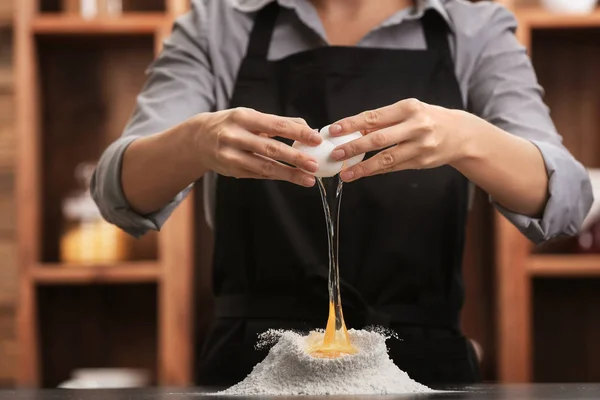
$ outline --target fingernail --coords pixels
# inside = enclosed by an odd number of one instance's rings
[[[331,158],[336,161],[343,159],[345,156],[345,151],[342,149],[336,149],[338,150],[334,150],[331,154]]]
[[[343,171],[340,175],[341,179],[344,181],[349,181],[353,179],[354,177],[354,172],[349,170],[347,171]]]
[[[304,176],[302,179],[302,184],[305,186],[310,187],[314,186],[315,182],[315,178],[312,176]]]
[[[334,124],[330,126],[329,131],[329,132],[334,134],[342,131],[342,126],[338,124]]]
[[[310,161],[306,163],[306,170],[310,172],[316,172],[318,169],[318,163],[315,161]]]
[[[320,134],[316,133],[311,135],[311,141],[316,142],[314,143],[320,144],[322,141],[322,136]]]

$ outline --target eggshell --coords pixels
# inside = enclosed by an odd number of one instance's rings
[[[336,147],[357,139],[361,138],[362,134],[359,132],[354,132],[341,136],[334,137],[330,136],[329,127],[331,126],[329,125],[321,129],[320,133],[323,137],[323,138],[331,143]],[[342,169],[345,169],[353,166],[363,161],[365,154],[357,155],[345,161],[344,161]]]
[[[340,161],[335,161],[331,159],[331,154],[335,147],[333,144],[326,140],[323,140],[321,144],[317,146],[310,146],[297,142],[293,143],[292,147],[300,151],[313,157],[317,161],[319,168],[317,172],[312,174],[318,177],[330,177],[334,176],[342,170],[344,163]]]

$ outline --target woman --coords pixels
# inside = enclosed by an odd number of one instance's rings
[[[323,214],[313,176],[317,163],[289,146],[295,139],[314,146],[322,140],[313,130],[331,123],[334,134],[362,131],[364,137],[339,147],[331,156],[341,160],[366,151],[366,160],[340,174],[346,185],[341,213],[340,250],[342,290],[346,320],[350,328],[376,324],[395,329],[404,340],[390,342],[390,355],[403,370],[422,383],[466,383],[480,380],[473,348],[461,333],[458,322],[463,298],[461,264],[470,182],[486,190],[500,211],[534,242],[576,233],[593,199],[585,170],[564,148],[546,109],[528,57],[514,37],[515,19],[503,7],[487,2],[473,4],[460,0],[277,0],[196,0],[191,12],[178,20],[162,54],[149,70],[149,79],[123,137],[107,148],[96,171],[92,193],[106,218],[136,236],[159,228],[197,180],[204,176],[209,222],[215,231],[214,290],[217,297],[217,318],[199,360],[198,384],[227,386],[244,378],[264,354],[253,350],[256,333],[272,327],[306,329],[324,326],[326,319],[327,242]]]

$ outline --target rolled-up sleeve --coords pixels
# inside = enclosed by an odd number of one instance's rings
[[[124,153],[128,146],[138,138],[163,132],[199,113],[214,110],[214,76],[208,54],[206,35],[206,12],[203,1],[195,1],[191,11],[177,20],[171,35],[165,42],[163,51],[147,71],[148,78],[144,88],[138,97],[135,110],[121,137],[107,148],[100,159],[93,177],[91,187],[92,195],[105,219],[138,238],[149,230],[159,230],[176,207],[189,193],[191,186],[185,189],[161,209],[150,215],[142,215],[135,212],[125,198],[121,182],[121,166]]]
[[[557,237],[576,234],[589,210],[593,199],[591,186],[586,169],[576,160],[562,144],[562,139],[552,122],[548,108],[543,101],[543,91],[539,84],[530,60],[524,47],[519,44],[514,34],[516,27],[516,20],[510,12],[499,6],[488,8],[487,20],[478,37],[471,42],[475,46],[480,46],[479,55],[474,67],[468,90],[469,106],[470,111],[509,133],[519,136],[532,142],[540,151],[543,157],[549,179],[549,198],[542,216],[538,218],[533,218],[510,211],[492,200],[497,209],[531,240],[537,243]]]

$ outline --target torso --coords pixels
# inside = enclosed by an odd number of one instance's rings
[[[234,90],[235,80],[244,56],[253,24],[253,13],[240,11],[244,10],[255,10],[257,5],[267,4],[270,0],[230,0],[216,1],[196,0],[198,6],[204,4],[202,15],[206,15],[207,21],[197,21],[205,30],[203,38],[207,45],[207,55],[211,61],[211,70],[215,73],[214,87],[210,88],[215,109],[223,110],[228,107]],[[449,41],[463,102],[467,102],[469,83],[481,50],[475,43],[487,40],[490,18],[500,6],[493,3],[483,2],[477,5],[457,0],[441,0],[449,19],[454,21],[453,32],[448,34]],[[267,59],[274,61],[282,59],[293,54],[317,48],[328,44],[327,35],[318,18],[317,12],[306,0],[286,0],[282,2],[291,8],[282,8],[281,14],[274,31]],[[425,36],[417,14],[411,9],[402,9],[362,37],[356,45],[362,48],[380,48],[404,50],[421,50],[426,48]],[[209,226],[214,227],[216,176],[210,172],[203,178],[205,215]],[[231,6],[232,1],[246,5],[238,11]],[[509,24],[503,29],[509,29]]]
[[[460,268],[467,206],[467,180],[456,171],[446,166],[426,171],[408,171],[370,178],[350,185],[345,189],[340,226],[340,244],[342,296],[349,326],[358,328],[374,323],[400,330],[408,342],[391,344],[391,357],[416,378],[424,382],[471,382],[478,378],[472,350],[458,329],[458,315],[462,299]],[[324,324],[327,307],[327,244],[323,214],[317,192],[280,182],[244,180],[219,177],[217,181],[215,233],[216,237],[214,277],[218,319],[201,359],[201,383],[230,385],[244,377],[262,355],[253,351],[255,334],[267,328],[313,329]],[[428,50],[402,51],[348,47],[325,47],[295,54],[275,62],[267,58],[276,7],[261,12],[240,72],[230,107],[244,106],[275,114],[304,117],[311,126],[321,127],[342,117],[411,97],[449,108],[463,108],[463,102],[447,40],[447,28],[439,15],[429,12],[425,22]]]

